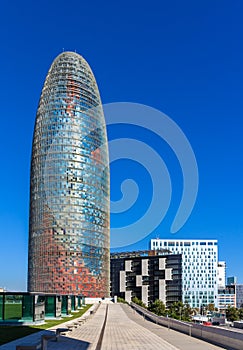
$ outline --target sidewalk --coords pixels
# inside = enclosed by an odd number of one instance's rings
[[[155,324],[145,320],[126,304],[109,304],[106,324],[101,347],[97,346],[105,318],[107,304],[101,304],[97,311],[82,324],[77,323],[76,327],[69,331],[64,335],[60,337],[59,341],[49,341],[47,350],[139,350],[222,350],[222,348],[183,334]],[[19,339],[13,342],[0,346],[0,350],[16,350],[16,345],[33,342],[34,344],[41,336],[41,334],[54,334],[56,327],[64,327],[74,320],[62,324],[45,331],[36,333],[24,338]]]
[[[102,349],[107,350],[172,350],[176,350],[178,349],[144,327],[130,319],[124,311],[126,309],[120,304],[114,304],[109,307],[107,322],[103,340],[102,345]]]
[[[165,341],[169,343],[173,346],[180,350],[221,350],[225,348],[213,345],[209,343],[173,330],[156,324],[144,319],[144,318],[132,309],[128,305],[124,304],[120,306],[129,318],[131,320],[135,322],[141,326],[155,335],[161,338]],[[164,348],[159,348],[162,349]]]
[[[101,348],[103,350],[222,350],[222,348],[212,345],[208,343],[160,326],[145,320],[131,309],[128,305],[120,304],[110,304],[108,308],[108,315]],[[96,350],[98,341],[105,316],[106,305],[102,304],[96,314],[83,325],[78,327],[64,337],[58,343],[50,342],[48,345],[48,350],[75,350],[82,349]],[[86,345],[81,343],[78,342],[86,342]]]
[[[70,323],[78,321],[76,319],[74,320],[69,320],[63,323],[56,326],[52,327],[49,329],[34,333],[25,337],[17,339],[13,341],[0,346],[0,350],[16,350],[16,346],[18,345],[29,344],[35,344],[41,341],[42,334],[43,335],[54,335],[56,329],[61,327],[65,327]],[[82,347],[77,347],[77,342],[72,342],[71,347],[69,348],[65,348],[64,346],[64,349],[72,349],[76,350],[76,348],[82,350],[88,349],[88,343],[83,342],[83,345],[79,340],[78,345],[82,345]],[[96,306],[97,305],[94,305],[86,311],[79,319],[85,319]],[[49,350],[49,344],[52,342],[49,342],[48,347]],[[63,340],[64,336],[63,338],[62,336],[62,342]]]
[[[95,314],[90,317],[84,324],[78,326],[71,331],[67,332],[65,336],[60,336],[60,341],[56,342],[48,342],[48,350],[84,350],[88,349],[91,350],[95,350],[99,339],[100,334],[104,321],[106,308],[106,304],[101,304]],[[61,325],[65,327],[65,324]]]

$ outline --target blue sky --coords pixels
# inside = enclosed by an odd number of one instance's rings
[[[31,146],[36,111],[41,90],[46,74],[53,59],[64,50],[75,50],[86,58],[92,68],[98,83],[103,103],[126,101],[145,104],[164,112],[178,124],[189,140],[196,156],[199,170],[199,192],[193,212],[187,222],[177,234],[172,236],[169,231],[179,201],[182,185],[179,166],[171,150],[152,135],[136,131],[137,135],[157,149],[167,165],[171,175],[173,191],[172,201],[166,217],[150,237],[195,238],[210,238],[219,240],[219,258],[227,261],[227,275],[237,275],[239,282],[243,283],[243,272],[241,265],[243,238],[242,200],[243,196],[242,170],[243,52],[242,1],[211,0],[197,1],[190,0],[156,1],[81,1],[77,0],[63,1],[4,1],[1,5],[0,21],[1,49],[1,119],[0,138],[1,160],[0,233],[1,237],[0,254],[0,286],[15,290],[26,290],[28,226],[29,177]],[[144,214],[149,201],[151,182],[141,166],[124,160],[111,166],[111,199],[120,199],[120,183],[126,176],[135,178],[142,186],[137,203],[127,213],[111,215],[112,227],[119,227]],[[131,128],[118,129],[108,130],[110,139],[132,133]],[[149,237],[129,248],[148,248]]]

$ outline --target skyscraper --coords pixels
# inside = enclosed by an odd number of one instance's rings
[[[63,52],[53,62],[48,72],[41,95],[37,112],[32,148],[30,196],[28,283],[28,291],[68,294],[80,294],[91,297],[103,297],[109,295],[109,245],[110,241],[109,224],[109,168],[107,139],[105,123],[99,92],[94,76],[88,64],[83,57],[73,52]]]

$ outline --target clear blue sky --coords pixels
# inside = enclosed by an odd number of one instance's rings
[[[29,177],[31,146],[36,110],[43,83],[51,62],[63,50],[75,50],[86,58],[92,68],[98,83],[103,103],[125,101],[141,103],[157,108],[167,114],[181,127],[193,147],[197,160],[200,179],[197,201],[191,216],[182,229],[171,238],[210,238],[219,240],[219,258],[227,261],[227,275],[237,275],[239,282],[243,283],[242,257],[243,239],[243,221],[242,208],[243,188],[242,181],[243,175],[242,162],[243,140],[242,136],[243,94],[243,26],[242,21],[243,1],[209,0],[197,1],[191,0],[153,1],[87,1],[73,0],[11,1],[3,0],[0,13],[1,51],[0,71],[1,77],[1,119],[0,138],[1,160],[0,233],[1,237],[0,254],[0,286],[15,290],[25,290],[27,269],[29,185]],[[176,204],[172,204],[166,218],[150,237],[171,237],[169,229],[181,187],[180,177],[176,175],[176,161],[166,148],[161,152],[171,172]],[[117,163],[111,167],[111,197],[116,200],[119,196],[119,182],[125,169],[130,168],[137,180],[147,178],[136,164],[126,165]],[[145,210],[149,196],[146,191],[141,191],[141,196],[137,203],[138,209],[119,215],[111,215],[112,226],[119,226]],[[148,248],[148,238],[131,248]],[[147,191],[151,187],[148,178]]]

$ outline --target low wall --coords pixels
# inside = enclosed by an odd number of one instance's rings
[[[131,307],[133,308],[142,315],[146,318],[156,323],[166,327],[183,333],[206,341],[217,345],[225,347],[231,350],[243,350],[243,332],[241,333],[230,330],[218,328],[211,326],[207,326],[185,322],[180,321],[169,317],[158,316],[147,310],[137,305],[138,304],[130,303]]]
[[[101,302],[106,303],[104,302],[109,302],[113,300],[113,298],[92,298],[86,297],[84,298],[85,300],[85,304],[93,304]]]

